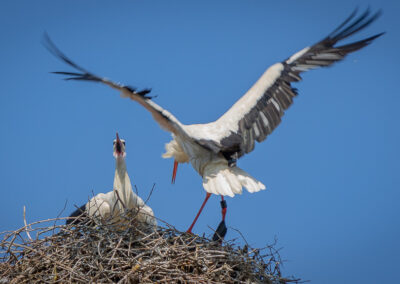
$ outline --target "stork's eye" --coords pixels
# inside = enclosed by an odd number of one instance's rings
[[[116,141],[113,141],[113,145],[117,144],[116,143]]]
[[[124,141],[122,142],[125,147],[126,143],[126,142]]]

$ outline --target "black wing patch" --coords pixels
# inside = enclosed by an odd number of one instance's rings
[[[69,216],[71,218],[66,220],[66,225],[73,224],[78,224],[82,222],[86,219],[87,219],[87,214],[85,210],[86,210],[86,205],[82,205],[82,206],[78,208]]]
[[[264,94],[258,101],[254,107],[239,121],[239,125],[237,133],[233,133],[221,140],[222,149],[223,155],[230,155],[234,160],[253,150],[255,146],[255,141],[260,142],[264,141],[266,138],[280,123],[285,110],[291,105],[295,96],[297,96],[297,89],[290,87],[290,82],[301,80],[298,76],[294,76],[287,64],[284,64],[284,69],[280,77],[275,82]]]
[[[95,75],[80,66],[67,57],[51,40],[47,33],[45,33],[43,39],[43,43],[50,53],[51,53],[56,57],[63,61],[72,67],[81,72],[64,72],[62,71],[50,72],[54,74],[64,75],[68,76],[64,80],[91,81],[96,82],[102,82],[107,84],[112,83],[105,79]],[[133,93],[148,99],[152,99],[152,96],[147,96],[152,90],[147,88],[139,91],[134,87],[123,85],[118,84],[118,87],[123,88]]]
[[[238,121],[238,131],[227,136],[220,140],[220,151],[224,155],[236,159],[253,150],[255,145],[255,141],[260,142],[264,141],[269,134],[278,126],[285,111],[293,102],[293,98],[297,95],[297,90],[291,86],[291,82],[296,82],[301,80],[300,73],[314,68],[331,66],[334,62],[342,60],[346,55],[362,48],[369,44],[374,40],[385,33],[380,33],[362,40],[340,46],[334,46],[338,42],[367,27],[381,15],[380,11],[370,16],[370,10],[368,9],[355,20],[356,10],[337,28],[328,36],[316,44],[300,52],[292,57],[281,63],[283,68],[280,75],[270,87],[266,89],[255,105]]]

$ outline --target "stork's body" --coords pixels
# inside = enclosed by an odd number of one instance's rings
[[[248,91],[245,95],[241,98],[223,115],[216,121],[206,124],[185,125],[180,122],[170,113],[156,104],[147,95],[151,90],[137,91],[133,88],[113,82],[107,79],[96,76],[74,63],[62,53],[48,40],[48,49],[80,72],[54,72],[58,74],[69,75],[69,80],[84,80],[100,82],[120,91],[123,97],[129,98],[137,102],[147,109],[162,128],[172,133],[173,140],[166,145],[166,152],[162,157],[175,159],[173,179],[175,179],[176,167],[178,163],[190,162],[203,179],[203,186],[207,193],[206,201],[211,194],[232,196],[242,193],[242,187],[246,188],[250,192],[256,192],[265,189],[264,185],[236,166],[236,160],[253,150],[256,142],[262,142],[278,126],[285,111],[292,103],[298,91],[291,86],[291,82],[297,82],[301,80],[300,73],[319,67],[327,67],[342,59],[348,54],[364,47],[383,34],[378,34],[362,40],[339,46],[335,45],[340,41],[354,34],[368,26],[379,16],[380,12],[371,15],[369,9],[355,19],[356,11],[328,36],[315,44],[299,51],[286,60],[271,66]]]
[[[166,145],[166,153],[162,155],[165,158],[173,157],[177,163],[181,163],[190,162],[193,167],[203,179],[203,187],[208,193],[232,197],[236,194],[241,194],[243,186],[250,192],[256,192],[266,188],[263,184],[252,177],[234,164],[230,165],[230,161],[225,158],[223,153],[216,153],[205,148],[194,142],[174,135],[174,139]],[[207,124],[202,125],[197,125],[181,126],[189,132],[197,127],[200,129],[207,126]]]
[[[89,200],[89,202],[84,207],[86,214],[95,218],[96,221],[120,225],[130,222],[130,218],[135,218],[137,224],[143,225],[149,228],[154,229],[157,225],[152,209],[144,203],[142,199],[137,195],[133,191],[130,179],[127,171],[125,159],[126,154],[125,149],[125,141],[119,139],[118,134],[117,137],[113,144],[114,150],[113,154],[116,160],[116,166],[113,186],[113,190],[107,193],[102,193],[98,194]],[[72,217],[76,217],[77,211],[81,210],[84,208],[82,207],[71,215]],[[68,219],[67,224],[73,221],[73,219]]]

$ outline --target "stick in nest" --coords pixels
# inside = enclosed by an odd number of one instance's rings
[[[112,225],[102,224],[95,226],[87,226],[83,224],[69,225],[54,225],[55,218],[43,221],[35,222],[35,226],[27,224],[22,228],[13,232],[1,233],[0,252],[0,280],[10,282],[15,281],[28,283],[33,282],[52,282],[56,279],[61,282],[87,283],[92,282],[136,283],[150,282],[237,283],[268,283],[277,284],[293,282],[300,283],[299,279],[281,276],[279,253],[272,246],[257,250],[250,248],[246,250],[241,248],[232,241],[224,241],[222,245],[200,236],[186,234],[178,231],[168,224],[149,234],[132,225],[128,225],[125,230],[116,232]],[[31,234],[35,232],[39,235],[43,232],[53,232],[57,232],[34,240],[32,238],[24,239],[20,236],[21,231],[25,231]]]

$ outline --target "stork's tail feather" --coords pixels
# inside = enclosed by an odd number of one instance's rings
[[[241,169],[237,167],[230,167],[225,163],[213,163],[206,166],[204,170],[203,179],[203,185],[206,191],[218,195],[227,195],[232,197],[236,194],[241,194],[243,187],[247,189],[251,193],[260,191],[266,188],[264,184],[257,180]]]

